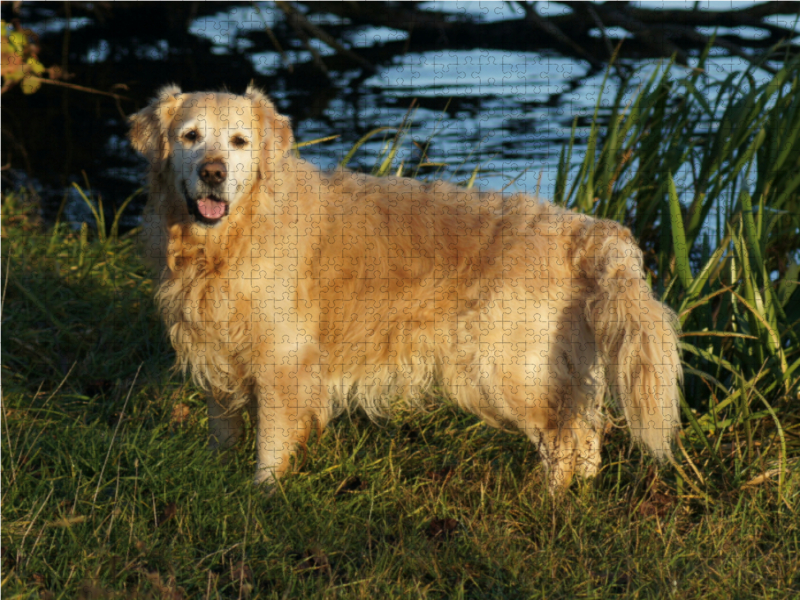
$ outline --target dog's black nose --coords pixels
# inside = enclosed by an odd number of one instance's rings
[[[199,174],[202,181],[208,184],[217,184],[221,183],[226,179],[227,171],[225,164],[221,162],[211,162],[201,164]]]

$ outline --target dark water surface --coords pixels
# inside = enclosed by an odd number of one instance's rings
[[[247,34],[279,26],[280,11],[265,2],[246,7],[221,5],[220,13],[193,20],[184,39],[165,38],[148,18],[149,4],[139,2],[140,10],[130,14],[130,27],[143,36],[104,38],[91,32],[98,24],[88,17],[73,18],[69,24],[71,54],[87,59],[72,82],[107,90],[116,82],[127,82],[119,91],[131,99],[123,101],[46,86],[32,96],[21,98],[18,89],[4,95],[3,121],[29,150],[4,179],[4,185],[34,184],[41,194],[44,218],[52,221],[66,193],[64,217],[73,222],[94,221],[88,208],[70,183],[90,188],[91,198],[101,196],[107,212],[142,185],[146,163],[128,145],[123,115],[137,111],[161,85],[175,81],[186,91],[227,88],[242,93],[250,78],[266,90],[282,112],[292,117],[298,142],[339,135],[335,140],[303,148],[301,154],[326,169],[339,163],[357,140],[376,127],[398,127],[407,117],[412,120],[411,137],[401,146],[394,165],[416,166],[423,146],[429,142],[427,160],[435,164],[421,173],[465,182],[476,168],[480,169],[475,185],[491,189],[504,188],[548,196],[552,193],[559,154],[576,121],[579,143],[573,150],[573,165],[583,160],[588,129],[599,95],[603,96],[601,115],[608,111],[620,84],[613,74],[601,90],[604,73],[591,70],[588,62],[544,53],[447,49],[447,40],[442,38],[440,50],[417,52],[405,32],[388,28],[361,28],[347,39],[355,51],[406,40],[409,50],[371,73],[359,69],[330,71],[328,78],[308,66],[287,71],[286,64],[303,65],[313,58],[304,45],[284,48],[284,58],[276,51],[255,50]],[[487,21],[517,18],[509,4],[498,2],[427,3],[434,9],[474,14]],[[392,132],[371,138],[348,163],[351,167],[370,171]],[[711,57],[707,69],[711,77],[720,79],[747,66],[744,60]],[[45,48],[49,32],[63,32],[68,22],[56,17],[26,24],[42,35]],[[634,87],[666,61],[642,61],[635,65]],[[140,196],[126,212],[125,227],[135,226],[144,199]],[[341,18],[323,15],[312,22],[331,31],[343,25]],[[570,10],[556,3],[539,3],[541,14]],[[318,44],[323,61],[332,51]],[[5,152],[15,150],[4,136]],[[57,61],[58,53],[51,55],[49,65]],[[24,175],[24,164],[34,178]],[[609,35],[624,35],[609,29]]]

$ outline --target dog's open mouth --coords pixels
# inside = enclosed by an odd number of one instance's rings
[[[228,203],[213,194],[202,195],[194,198],[188,191],[184,182],[184,194],[190,214],[202,223],[210,225],[218,223],[224,217],[228,215],[229,209]]]

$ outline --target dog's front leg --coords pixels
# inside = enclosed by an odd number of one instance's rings
[[[314,384],[314,378],[309,375],[303,367],[291,369],[291,373],[279,373],[276,378],[281,384],[258,385],[257,432],[256,439],[257,465],[254,479],[256,483],[272,483],[280,477],[289,469],[290,463],[298,445],[305,446],[314,424],[321,428],[325,423],[328,411],[315,406],[320,402],[319,390],[320,386]]]

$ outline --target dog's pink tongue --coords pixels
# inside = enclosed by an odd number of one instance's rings
[[[197,200],[199,212],[206,218],[213,219],[217,219],[223,217],[225,210],[225,203],[209,198],[201,198]]]

